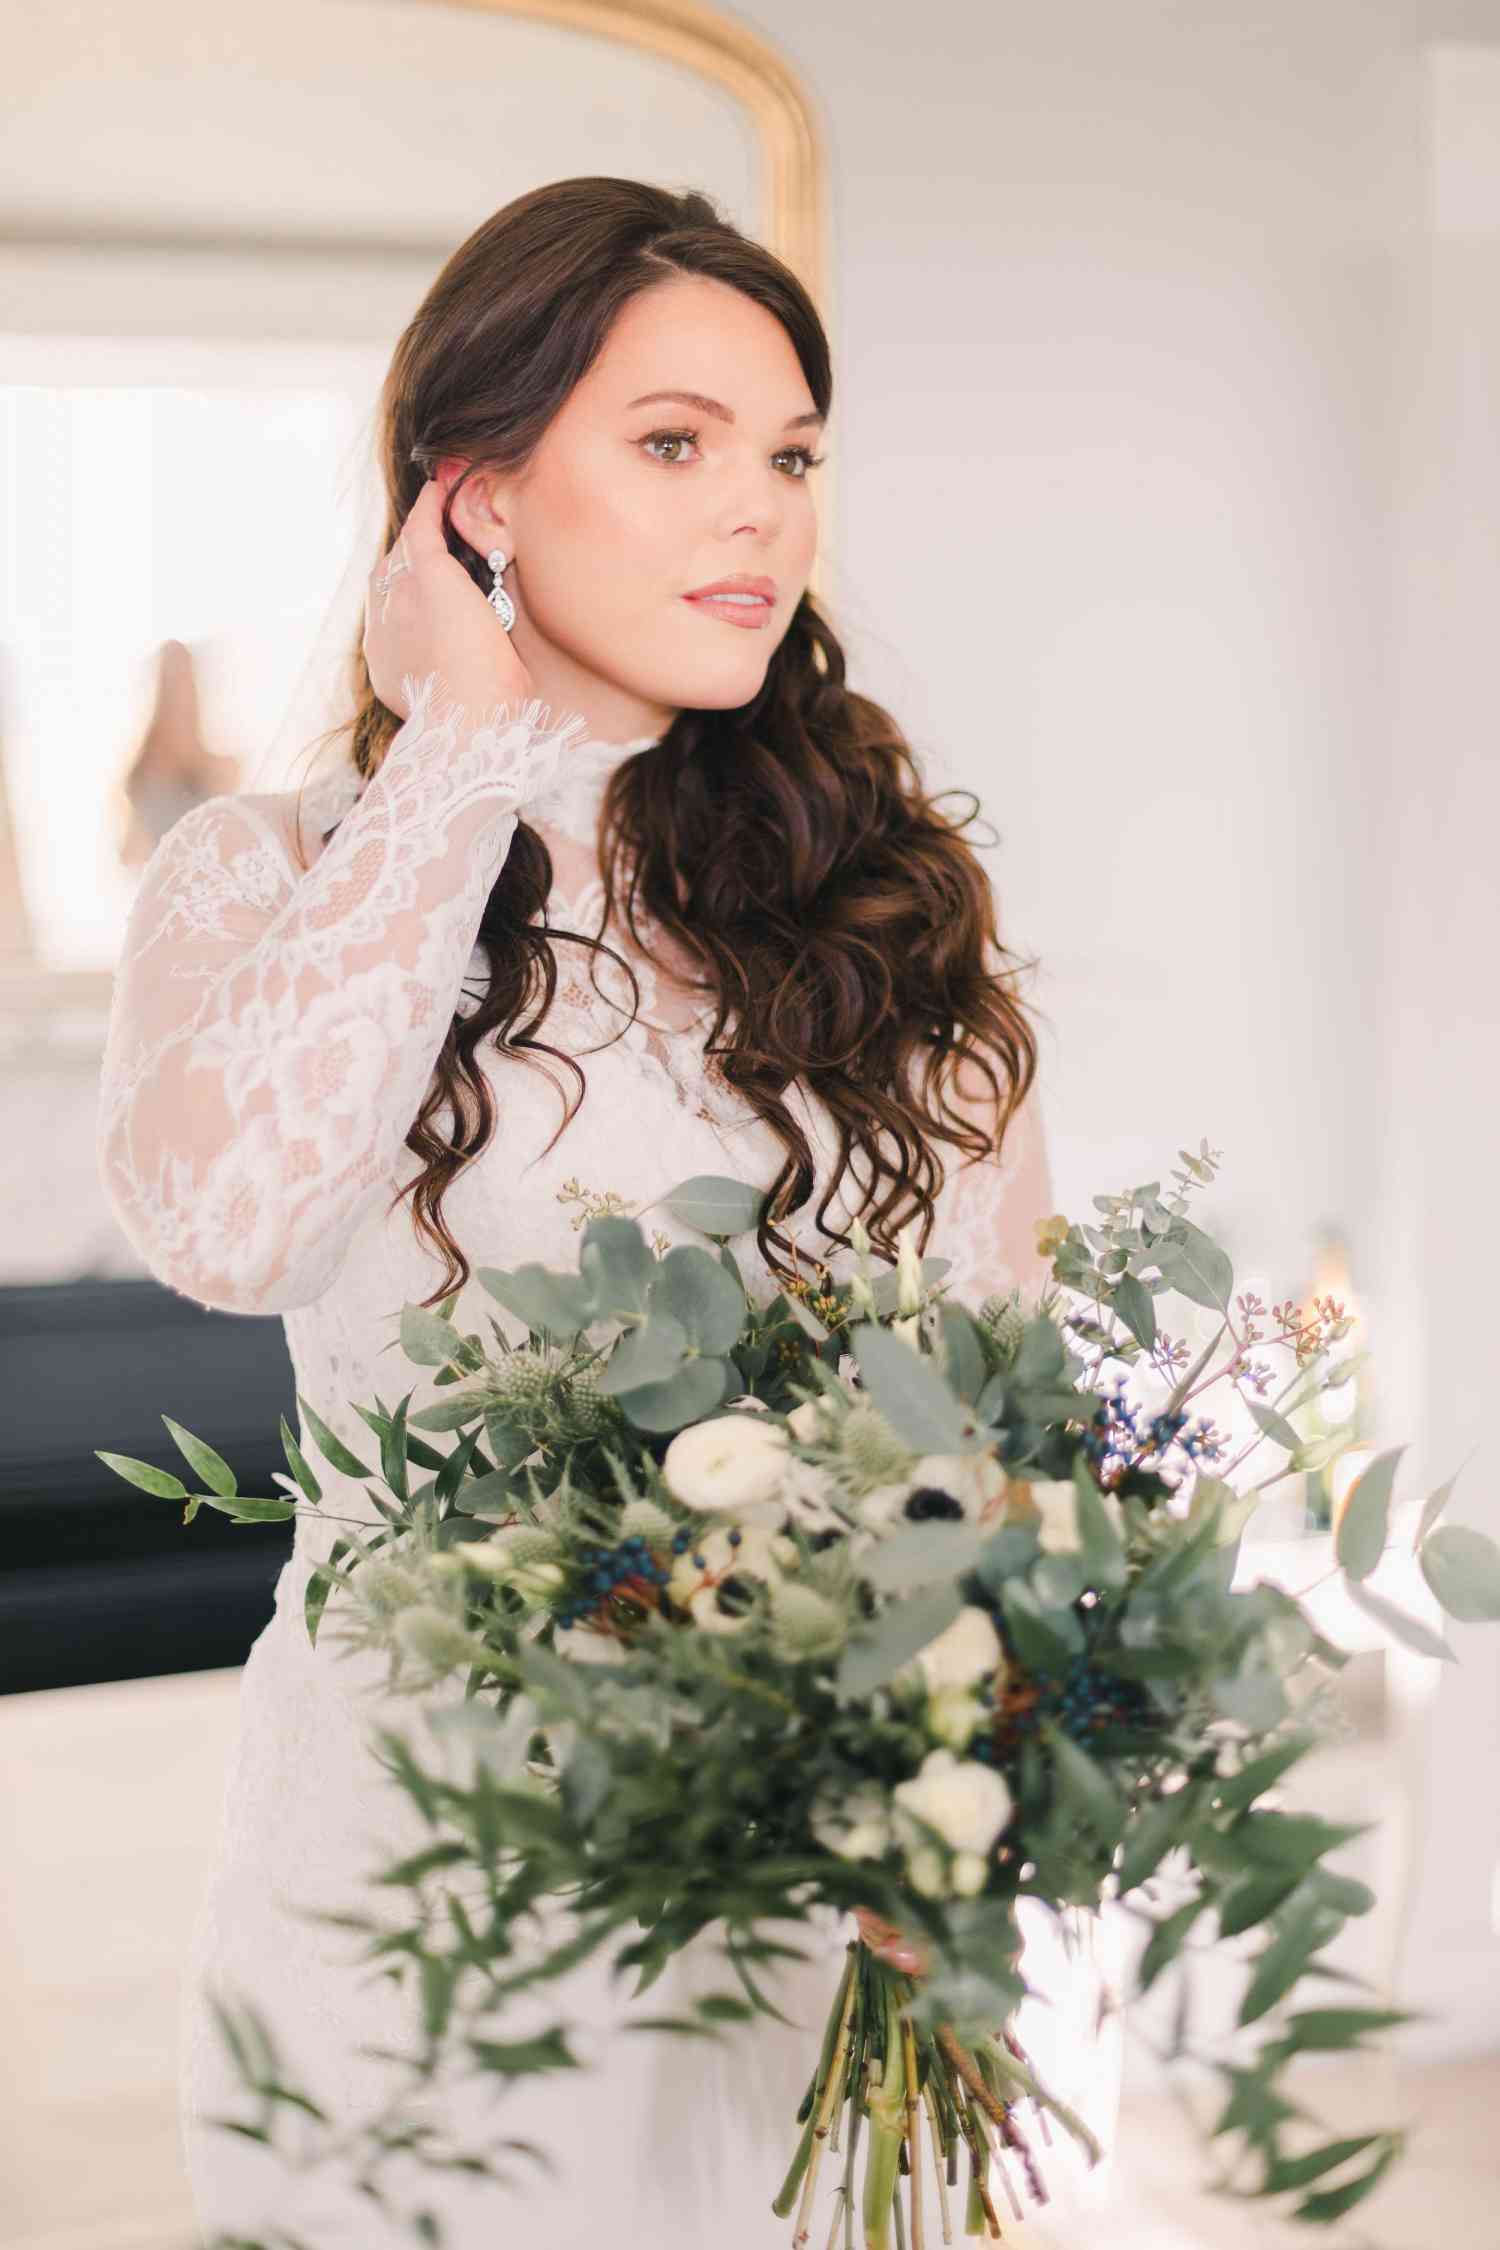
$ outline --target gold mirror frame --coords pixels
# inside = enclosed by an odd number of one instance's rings
[[[761,196],[759,238],[798,275],[830,327],[827,168],[823,141],[808,94],[786,61],[771,45],[740,23],[695,0],[442,0],[442,5],[541,21],[645,51],[688,70],[729,95],[750,119],[758,147]],[[24,943],[20,962],[14,950],[0,973],[0,1030],[13,1062],[26,1040],[42,1039],[68,1015],[106,1016],[114,976],[109,970],[53,971],[25,964]],[[0,765],[0,883],[7,883],[25,916],[3,772]],[[832,514],[832,481],[824,471],[824,534]],[[812,574],[815,593],[826,555]]]

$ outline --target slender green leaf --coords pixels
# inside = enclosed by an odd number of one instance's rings
[[[1291,1913],[1287,1921],[1256,1960],[1238,2011],[1237,2021],[1240,2027],[1258,2019],[1279,2001],[1304,1972],[1313,1954],[1328,1942],[1333,1932],[1332,1920],[1322,1908],[1310,1907]]]
[[[1165,1917],[1156,1919],[1152,1934],[1143,1950],[1137,1972],[1137,1988],[1142,1995],[1149,1990],[1160,1974],[1180,1952],[1192,1927],[1209,1902],[1205,1896],[1199,1894]]]
[[[304,1596],[304,1620],[310,1644],[315,1644],[322,1615],[333,1587],[337,1580],[337,1566],[351,1550],[350,1543],[342,1538],[335,1540],[325,1565],[315,1565],[309,1575]]]
[[[1415,2012],[1396,2008],[1362,2008],[1311,2009],[1295,2012],[1287,2018],[1284,2034],[1298,2050],[1342,2050],[1351,2047],[1362,2037],[1416,2019]]]
[[[192,1467],[214,1493],[224,1498],[232,1497],[237,1492],[237,1481],[231,1467],[214,1449],[164,1413],[161,1418],[177,1446]]]
[[[1299,2189],[1379,2142],[1385,2137],[1378,2132],[1344,2139],[1326,2144],[1295,2158],[1273,2158],[1268,2161],[1260,2193],[1270,2195]]]
[[[334,1433],[299,1392],[297,1396],[299,1406],[319,1450],[332,1467],[341,1474],[359,1479],[368,1478],[373,1472]]]
[[[1379,2155],[1363,2174],[1340,2186],[1311,2194],[1295,2207],[1292,2216],[1307,2223],[1326,2224],[1344,2215],[1367,2197],[1404,2145],[1404,2135],[1390,2134]]]
[[[188,1488],[176,1475],[134,1458],[96,1449],[96,1457],[127,1481],[154,1496],[176,1500],[188,1498]]]
[[[307,1462],[284,1414],[280,1418],[280,1432],[286,1457],[292,1473],[306,1498],[316,1506],[322,1499],[321,1486]]]

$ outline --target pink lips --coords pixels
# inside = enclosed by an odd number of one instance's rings
[[[709,597],[685,596],[690,605],[733,625],[752,630],[762,629],[769,623],[772,613],[771,605],[763,602],[747,603],[735,603]]]
[[[728,623],[754,630],[762,628],[770,621],[776,593],[775,582],[767,578],[738,574],[694,591],[682,598]]]

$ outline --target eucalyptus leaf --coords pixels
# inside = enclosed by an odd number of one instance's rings
[[[1398,1464],[1407,1447],[1401,1445],[1379,1453],[1361,1474],[1345,1499],[1335,1536],[1335,1557],[1349,1580],[1360,1580],[1368,1576],[1383,1553],[1387,1540],[1392,1488]]]
[[[1022,1662],[1044,1672],[1063,1671],[1084,1646],[1083,1630],[1075,1613],[1069,1608],[1044,1610],[1028,1583],[1013,1577],[1002,1582],[1000,1597],[1005,1619]]]
[[[1500,1620],[1500,1548],[1488,1535],[1467,1527],[1439,1525],[1425,1538],[1418,1555],[1427,1584],[1449,1616],[1460,1622],[1479,1622]]]
[[[1415,1534],[1415,1545],[1420,1546],[1445,1509],[1451,1497],[1462,1468],[1430,1494],[1423,1504]]]
[[[658,1201],[672,1217],[706,1235],[731,1238],[756,1230],[764,1194],[738,1179],[712,1175],[696,1175],[678,1184]]]
[[[455,1360],[462,1348],[462,1339],[452,1323],[427,1307],[409,1303],[403,1305],[400,1318],[400,1344],[405,1357],[416,1365],[442,1367]]]
[[[649,1326],[663,1313],[678,1324],[691,1345],[700,1353],[725,1355],[739,1338],[745,1317],[746,1299],[742,1285],[710,1253],[694,1245],[680,1245],[669,1250],[658,1266],[651,1285]]]
[[[1114,1287],[1110,1300],[1115,1313],[1143,1349],[1150,1350],[1157,1334],[1153,1299],[1150,1293],[1136,1276],[1126,1272]]]
[[[584,1230],[579,1259],[581,1282],[592,1295],[593,1317],[632,1321],[645,1317],[658,1264],[637,1221],[622,1216],[608,1215],[591,1219]]]
[[[1357,1581],[1349,1581],[1345,1589],[1351,1601],[1404,1645],[1419,1655],[1447,1662],[1456,1661],[1456,1654],[1446,1640],[1428,1624]]]
[[[938,1520],[909,1525],[872,1545],[857,1566],[861,1578],[880,1592],[900,1593],[961,1576],[972,1567],[988,1543],[989,1534],[970,1524]]]
[[[593,1319],[611,1317],[615,1307],[597,1303],[590,1278],[555,1273],[536,1262],[527,1262],[513,1271],[484,1267],[477,1269],[476,1277],[487,1292],[529,1330],[564,1340],[586,1328]],[[595,1219],[591,1228],[605,1223]]]
[[[1228,1257],[1212,1239],[1183,1217],[1175,1217],[1170,1235],[1153,1246],[1156,1263],[1170,1286],[1193,1303],[1227,1314],[1233,1285],[1233,1267]]]
[[[1295,1453],[1303,1442],[1299,1434],[1285,1417],[1273,1409],[1252,1400],[1247,1402],[1249,1411],[1260,1430],[1289,1453]]]
[[[1102,1765],[1072,1741],[1064,1730],[1049,1722],[1041,1729],[1050,1749],[1060,1792],[1104,1847],[1112,1849],[1119,1839],[1127,1819],[1125,1804]]]
[[[916,1454],[952,1454],[973,1450],[974,1419],[957,1400],[930,1360],[921,1357],[892,1333],[866,1321],[851,1329],[851,1342],[866,1391],[900,1437]]]
[[[972,1317],[961,1308],[944,1302],[940,1307],[941,1334],[947,1355],[947,1379],[960,1399],[972,1405],[977,1400],[985,1385],[987,1364],[978,1329]]]
[[[1118,1591],[1126,1585],[1128,1570],[1125,1548],[1113,1516],[1094,1479],[1086,1458],[1081,1453],[1074,1461],[1073,1478],[1082,1560],[1089,1583],[1104,1591]]]
[[[962,1594],[952,1582],[929,1587],[888,1605],[873,1622],[853,1635],[842,1653],[834,1685],[841,1701],[860,1699],[884,1684],[954,1621],[963,1606]]]
[[[679,1371],[668,1379],[619,1394],[619,1402],[629,1421],[638,1428],[656,1432],[676,1431],[709,1415],[724,1400],[729,1373],[722,1359],[702,1358],[685,1362]]]
[[[1355,1441],[1352,1430],[1346,1429],[1315,1438],[1299,1445],[1297,1452],[1290,1458],[1283,1473],[1317,1473],[1329,1466],[1351,1447]]]
[[[669,1381],[688,1362],[689,1340],[685,1327],[667,1312],[654,1310],[644,1326],[628,1331],[616,1346],[598,1379],[600,1391],[612,1396]]]
[[[1063,1374],[1066,1363],[1066,1348],[1061,1333],[1053,1321],[1044,1314],[1035,1314],[1024,1326],[1015,1357],[1008,1372],[1012,1385],[1029,1389],[1050,1384]]]

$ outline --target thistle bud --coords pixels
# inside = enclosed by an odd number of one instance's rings
[[[783,1659],[793,1662],[832,1655],[842,1646],[847,1633],[843,1612],[836,1604],[810,1586],[775,1579],[770,1588],[773,1642]]]
[[[915,1241],[915,1221],[909,1221],[897,1233],[898,1312],[903,1316],[916,1314],[921,1306],[922,1290],[921,1264]]]

